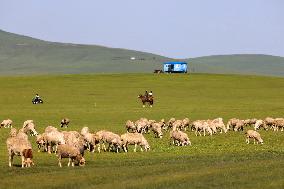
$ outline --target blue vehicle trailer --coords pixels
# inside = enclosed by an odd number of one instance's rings
[[[186,62],[165,62],[163,68],[164,68],[164,72],[169,73],[187,73],[188,67]]]

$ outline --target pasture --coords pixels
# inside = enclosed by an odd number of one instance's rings
[[[0,77],[0,120],[12,118],[14,127],[20,128],[25,120],[33,118],[37,129],[41,134],[48,125],[60,127],[60,121],[63,117],[67,117],[71,120],[69,128],[60,130],[75,130],[80,131],[83,126],[88,126],[92,132],[105,129],[121,134],[126,133],[124,125],[127,119],[136,120],[142,117],[158,120],[174,117],[179,119],[187,117],[192,120],[222,117],[225,123],[229,119],[234,117],[244,119],[249,118],[284,117],[284,78],[252,76],[195,74],[191,75],[143,74],[103,74],[99,75],[68,75],[60,76]],[[259,131],[264,141],[263,145],[245,144],[244,132],[231,132],[203,137],[196,137],[193,132],[187,131],[193,146],[179,147],[170,145],[169,133],[165,133],[162,139],[154,138],[153,133],[145,135],[151,147],[151,151],[134,153],[132,149],[127,153],[122,152],[118,154],[110,152],[94,153],[85,152],[86,167],[67,167],[67,160],[63,161],[63,168],[58,168],[56,155],[38,152],[33,137],[29,137],[33,144],[35,167],[24,169],[20,168],[20,158],[15,156],[14,167],[9,168],[6,145],[9,129],[1,128],[0,133],[0,188],[150,188],[284,188],[284,132]],[[146,90],[153,90],[155,100],[153,108],[143,108],[137,96]],[[45,104],[33,105],[30,100],[37,92],[43,99]]]

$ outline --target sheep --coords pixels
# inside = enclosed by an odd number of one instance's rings
[[[35,125],[33,121],[34,120],[28,120],[24,122],[23,127],[22,126],[23,132],[25,132],[27,134],[29,132],[31,136],[35,136],[39,134],[38,133],[35,129]]]
[[[275,131],[278,131],[281,127],[281,131],[283,131],[284,127],[284,118],[275,118],[274,124],[275,126]]]
[[[56,130],[52,130],[49,132],[45,132],[44,135],[45,145],[46,143],[46,148],[45,150],[49,152],[47,153],[51,153],[53,150],[56,154],[59,143],[60,144],[65,144],[64,135],[64,134]],[[52,151],[50,150],[53,149]]]
[[[104,130],[102,130],[95,133],[95,140],[102,142],[102,149],[103,147],[104,151],[107,151],[107,148],[105,147],[105,143],[107,143],[109,144],[108,149],[110,151],[112,146],[113,147],[114,147],[117,154],[122,145],[120,136],[112,132]],[[100,144],[98,150],[100,153]]]
[[[253,119],[248,119],[244,120],[245,127],[246,126],[251,126],[256,123],[257,119],[255,118],[251,118]]]
[[[274,126],[275,120],[275,119],[270,117],[266,117],[264,120],[264,124],[268,127],[269,127],[275,130],[275,124]]]
[[[21,156],[22,162],[22,168],[25,167],[29,167],[34,164],[32,158],[33,160],[32,150],[32,146],[30,142],[24,138],[16,136],[12,137],[9,137],[6,141],[9,158],[9,167],[12,167],[13,159],[14,155]]]
[[[224,123],[222,118],[217,118],[215,119],[210,121],[209,125],[214,125],[214,128],[211,130],[215,131],[213,130],[215,127],[216,131],[216,133],[219,128],[221,134],[224,130],[225,134],[227,131],[227,129]],[[212,129],[212,126],[211,127]]]
[[[257,131],[252,130],[248,130],[245,134],[246,134],[246,143],[249,144],[249,140],[250,138],[254,139],[254,145],[256,141],[257,145],[259,143],[263,144],[263,141],[260,135]]]
[[[65,127],[66,128],[67,128],[70,122],[71,121],[67,118],[63,118],[61,121],[61,128]]]
[[[3,120],[1,123],[0,128],[2,127],[7,128],[12,128],[12,123],[14,122],[10,119],[5,119],[7,120]]]
[[[200,130],[201,131],[203,131],[203,136],[207,135],[206,134],[206,130],[211,136],[212,134],[213,133],[211,128],[210,128],[208,123],[206,122],[208,121],[202,120],[197,120],[193,122],[192,125],[192,129],[196,130],[195,131],[195,133],[196,137],[198,132],[199,136],[201,136]]]
[[[184,129],[183,126],[183,121],[181,120],[177,120],[173,123],[172,124],[172,129],[175,130],[183,130]]]
[[[148,119],[147,121],[142,119],[138,120],[135,122],[136,129],[138,133],[146,133],[146,131],[148,127]]]
[[[172,128],[173,124],[176,120],[175,118],[170,118],[168,122],[166,123],[165,130],[169,130],[167,129]]]
[[[131,132],[129,131],[133,132],[136,132],[136,127],[134,123],[130,120],[127,120],[126,124],[125,125],[127,132]]]
[[[87,148],[90,152],[94,152],[95,150],[96,145],[99,145],[99,139],[97,138],[99,137],[94,136],[96,135],[89,132],[89,128],[87,127],[83,127],[81,131],[81,135],[82,135],[87,146]],[[98,147],[98,151],[100,152],[100,146]]]
[[[121,134],[122,145],[125,152],[129,151],[128,150],[128,145],[135,145],[134,152],[136,152],[137,145],[140,145],[142,153],[144,147],[145,151],[151,150],[150,149],[150,147],[147,141],[141,133],[126,133],[122,135]]]
[[[257,130],[261,128],[262,127],[266,130],[267,130],[267,126],[263,120],[257,120],[254,127],[254,130]]]
[[[235,131],[241,131],[239,130],[243,131],[245,125],[245,121],[244,120],[240,120],[235,118],[233,118],[229,120],[227,124],[227,130],[230,130],[231,128]]]
[[[155,137],[159,138],[157,137],[162,138],[163,136],[162,129],[165,123],[164,122],[161,122],[157,123],[153,123],[151,129],[152,127],[152,130],[155,136]]]
[[[58,131],[58,129],[52,126],[47,126],[45,129],[45,133],[51,132],[54,131]]]
[[[187,127],[188,129],[190,125],[190,121],[189,118],[185,118],[181,121],[183,122],[183,127],[186,132]]]
[[[173,130],[170,132],[170,136],[172,140],[172,144],[176,145],[181,146],[191,145],[191,143],[189,139],[187,134],[181,131]]]
[[[62,163],[61,162],[62,158],[69,158],[68,166],[69,168],[71,162],[72,166],[73,168],[74,166],[74,162],[75,160],[78,161],[79,166],[84,166],[85,164],[85,160],[81,153],[80,153],[79,149],[71,145],[66,144],[62,144],[58,146],[57,155],[58,159],[58,163],[59,167],[62,167]]]

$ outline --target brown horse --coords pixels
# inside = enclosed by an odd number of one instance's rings
[[[138,98],[140,98],[142,103],[143,103],[143,107],[145,107],[146,101],[148,103],[150,107],[152,107],[154,102],[153,97],[154,96],[148,96],[148,97],[144,95],[144,96],[140,94],[139,96],[138,94]]]

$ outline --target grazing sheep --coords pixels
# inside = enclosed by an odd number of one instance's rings
[[[172,140],[172,144],[176,145],[181,146],[191,145],[191,143],[189,139],[187,134],[181,131],[173,130],[170,132],[170,136]]]
[[[45,129],[45,133],[51,132],[54,131],[58,131],[58,129],[52,126],[47,126]]]
[[[257,145],[259,143],[263,144],[263,141],[260,135],[257,131],[252,130],[248,130],[245,134],[246,134],[246,140],[247,144],[249,144],[249,140],[250,138],[254,139],[254,145],[256,141]]]
[[[175,118],[170,118],[168,122],[166,123],[165,130],[169,130],[167,129],[172,128],[173,124],[176,120]]]
[[[44,138],[46,146],[46,149],[45,149],[48,153],[52,153],[54,150],[55,154],[57,151],[58,145],[63,144],[65,144],[64,135],[64,134],[56,130],[52,130],[49,132],[45,132],[44,134]]]
[[[122,145],[120,136],[112,132],[104,130],[102,130],[95,133],[95,137],[97,141],[102,142],[102,149],[103,147],[104,151],[107,151],[107,149],[105,145],[105,143],[107,143],[109,144],[108,149],[108,151],[110,151],[112,146],[116,152],[118,152]],[[99,147],[98,151],[100,152],[100,144]]]
[[[182,120],[183,124],[183,127],[186,132],[187,127],[188,129],[190,125],[190,121],[189,118],[186,118]]]
[[[15,136],[13,137],[9,137],[6,141],[9,158],[9,167],[11,167],[13,162],[13,158],[15,155],[20,156],[21,156],[22,162],[22,167],[29,167],[34,164],[32,160],[33,157],[32,152],[32,146],[30,142],[22,137]]]
[[[172,130],[184,130],[183,123],[183,121],[181,120],[176,120],[172,125]]]
[[[33,121],[34,120],[28,120],[26,121],[25,121],[22,128],[24,133],[30,133],[31,136],[35,136],[39,134],[38,133],[35,129],[35,125]]]
[[[155,136],[155,137],[160,138],[164,137],[163,136],[162,129],[165,124],[164,122],[160,122],[156,123],[153,123],[151,127],[153,132]]]
[[[148,126],[148,119],[147,121],[142,119],[138,120],[135,122],[136,129],[138,133],[146,133]]]
[[[68,166],[69,168],[71,161],[74,168],[74,163],[76,160],[79,166],[84,166],[85,164],[85,160],[81,153],[80,153],[79,149],[71,145],[66,144],[62,144],[58,146],[57,156],[58,158],[58,163],[59,167],[63,167],[62,166],[61,162],[62,158],[69,158]]]
[[[227,124],[227,130],[230,130],[232,127],[232,130],[237,131],[241,131],[239,130],[243,131],[245,125],[245,121],[243,120],[238,119],[234,118],[233,118],[229,120]]]
[[[210,121],[209,125],[213,125],[215,126],[210,126],[210,128],[213,128],[212,130],[214,131],[213,129],[217,129],[216,130],[216,133],[219,128],[221,134],[224,130],[225,134],[227,131],[227,129],[224,123],[222,118],[217,118],[213,120],[210,120]]]
[[[12,123],[13,123],[11,119],[5,119],[7,120],[3,120],[1,123],[0,128],[2,127],[7,128],[12,128]]]
[[[254,127],[255,130],[259,130],[262,126],[265,130],[267,130],[267,126],[263,120],[257,120]]]
[[[269,127],[275,130],[274,127],[275,129],[275,124],[274,126],[275,122],[275,119],[270,117],[266,117],[264,120],[264,124],[268,127]]]
[[[61,121],[61,128],[65,127],[66,128],[67,128],[70,122],[71,121],[67,118],[63,118]]]
[[[251,118],[253,119],[248,119],[244,120],[245,127],[246,126],[251,126],[256,123],[257,119],[255,118]]]
[[[282,132],[284,128],[284,118],[275,118],[274,124],[275,126],[275,131],[278,131],[280,128]]]
[[[128,145],[135,145],[134,152],[136,152],[137,145],[140,145],[142,153],[144,147],[145,151],[151,150],[150,149],[150,147],[147,141],[141,133],[126,133],[122,135],[121,134],[122,145],[125,152],[129,151],[128,150]]]
[[[202,120],[197,120],[193,122],[192,125],[192,129],[196,130],[195,131],[195,133],[196,137],[198,132],[199,136],[201,136],[201,133],[199,132],[203,132],[203,136],[207,135],[206,134],[207,131],[211,136],[213,133],[213,132],[211,128],[210,128],[208,123],[206,122],[208,121]]]
[[[133,132],[136,132],[136,127],[134,123],[132,121],[128,120],[127,121],[125,125],[127,132],[131,132],[129,131]]]

